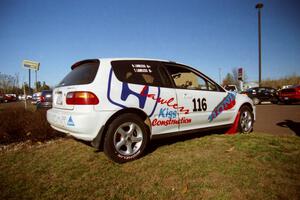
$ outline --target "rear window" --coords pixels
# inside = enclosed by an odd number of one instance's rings
[[[159,62],[149,61],[114,61],[111,63],[114,72],[116,76],[120,81],[130,83],[137,84],[154,86],[169,87],[171,84],[165,73],[161,67]]]
[[[74,64],[71,68],[72,68],[72,71],[60,82],[58,86],[80,85],[85,84],[87,84],[92,83],[97,73],[99,66],[100,63],[99,60],[86,60]]]
[[[44,95],[44,96],[48,94],[52,94],[52,91],[48,90],[50,91],[42,91],[42,94],[40,95]]]

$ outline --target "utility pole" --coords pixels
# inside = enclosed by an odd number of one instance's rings
[[[261,3],[257,3],[259,4],[256,4],[255,8],[258,9],[258,41],[259,51],[258,49],[259,53],[259,86],[261,86],[261,9],[263,8],[263,4]]]
[[[28,69],[29,73],[29,95],[33,95],[31,93],[31,69],[30,68]]]

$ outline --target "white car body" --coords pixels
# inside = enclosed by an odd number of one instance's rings
[[[147,116],[145,122],[149,126],[150,134],[150,138],[157,136],[162,136],[171,133],[175,134],[180,132],[226,126],[231,126],[234,122],[237,116],[239,109],[244,105],[251,107],[255,120],[255,108],[251,100],[247,96],[229,92],[223,89],[223,91],[212,91],[188,89],[169,87],[152,86],[130,83],[126,83],[119,80],[112,67],[112,62],[117,61],[135,61],[135,63],[143,62],[168,63],[171,65],[181,65],[172,62],[161,60],[141,59],[131,58],[123,59],[99,59],[100,65],[93,81],[88,84],[69,85],[65,86],[61,85],[53,90],[53,108],[47,111],[47,119],[53,128],[57,130],[71,135],[79,139],[87,141],[93,141],[92,145],[98,148],[104,135],[103,131],[111,122],[114,117],[127,111],[129,112],[133,111]],[[96,95],[100,102],[96,105],[67,105],[66,98],[68,93],[75,91],[89,91]],[[131,64],[136,72],[146,70],[153,71],[150,64],[141,65],[137,64]],[[213,84],[221,90],[221,86],[212,81],[202,74],[204,79],[208,79]],[[229,109],[225,109],[227,105],[224,104],[224,100],[228,103],[235,104]],[[195,69],[189,68],[196,73]]]

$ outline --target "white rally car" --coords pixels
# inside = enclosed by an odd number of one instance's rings
[[[252,131],[255,118],[255,108],[251,99],[246,96],[226,91],[212,80],[200,72],[188,66],[164,60],[140,59],[94,59],[92,60],[84,60],[76,63],[71,67],[72,71],[65,77],[53,91],[53,108],[47,111],[47,119],[53,128],[59,131],[64,132],[84,141],[90,141],[95,148],[102,148],[109,158],[120,163],[136,159],[142,155],[151,139],[162,136],[176,135],[189,132],[237,126],[237,132],[248,133]]]

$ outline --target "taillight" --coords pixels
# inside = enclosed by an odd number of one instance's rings
[[[96,105],[100,102],[99,101],[96,95],[91,92],[81,91],[77,91],[79,92],[69,92],[66,97],[66,103],[69,105]]]
[[[296,93],[299,94],[300,94],[300,88],[296,88]]]

